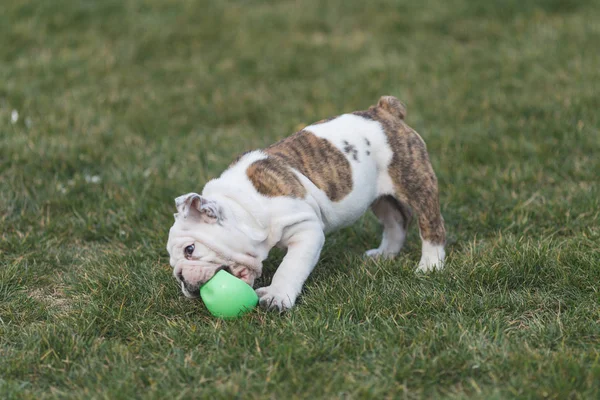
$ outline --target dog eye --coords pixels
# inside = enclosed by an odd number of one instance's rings
[[[186,247],[185,246],[184,253],[186,258],[189,258],[193,254],[195,247],[193,244]]]

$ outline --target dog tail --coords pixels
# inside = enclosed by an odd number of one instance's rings
[[[406,109],[405,105],[396,98],[392,96],[382,96],[378,102],[377,107],[381,108],[385,110],[389,113],[403,120],[406,115]]]

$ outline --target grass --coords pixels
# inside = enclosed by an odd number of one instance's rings
[[[600,394],[600,194],[597,175],[600,170],[600,9],[595,1],[331,1],[137,1],[3,0],[0,11],[0,398],[434,398],[598,398]],[[412,272],[420,256],[418,236],[413,226],[405,251],[396,261],[364,264],[360,253],[377,245],[381,231],[371,214],[353,226],[329,236],[321,259],[296,308],[284,316],[258,311],[238,320],[224,322],[211,318],[200,302],[184,299],[171,276],[165,245],[174,210],[173,197],[200,188],[209,179],[218,175],[238,153],[267,145],[313,121],[373,105],[382,94],[394,94],[408,105],[408,122],[426,139],[440,183],[442,207],[449,234],[449,260],[445,271],[419,277]],[[263,282],[267,284],[283,254],[276,251],[267,262]]]

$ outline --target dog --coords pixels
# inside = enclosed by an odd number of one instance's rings
[[[167,246],[173,273],[186,297],[199,297],[199,287],[221,269],[225,269],[252,286],[255,279],[261,276],[262,264],[273,247],[285,248],[287,252],[268,286],[256,289],[260,305],[266,309],[283,311],[293,307],[307,278],[317,263],[327,233],[352,224],[370,208],[383,226],[383,238],[378,248],[366,251],[365,257],[392,258],[401,250],[412,215],[416,212],[422,243],[422,255],[416,271],[425,272],[443,268],[445,256],[445,227],[440,210],[437,180],[423,138],[405,123],[406,108],[396,97],[384,96],[367,110],[354,112],[317,122],[265,149],[247,152],[238,157],[218,178],[211,180],[205,185],[201,194],[189,193],[176,198],[175,221],[169,232]]]

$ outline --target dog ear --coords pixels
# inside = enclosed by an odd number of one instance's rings
[[[207,199],[196,193],[190,193],[177,197],[175,201],[178,212],[178,217],[182,215],[184,219],[190,216],[198,218],[207,223],[217,223],[221,218],[221,210],[217,203],[211,200]]]

